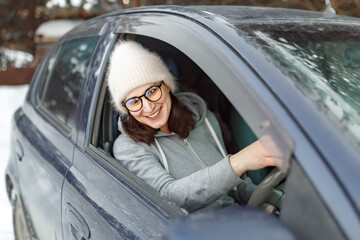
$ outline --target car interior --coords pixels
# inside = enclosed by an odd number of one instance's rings
[[[136,35],[127,35],[124,39],[130,39],[139,42],[145,47],[159,54],[163,59],[171,72],[176,78],[178,82],[178,92],[191,92],[195,93],[203,98],[207,104],[208,109],[214,113],[221,127],[222,132],[225,145],[228,153],[233,153],[237,152],[253,142],[257,140],[257,138],[248,125],[225,96],[203,70],[198,67],[193,61],[180,51],[166,43],[159,40],[148,37]],[[110,101],[110,93],[106,89],[105,99],[102,112],[101,121],[98,138],[96,142],[95,146],[102,149],[108,154],[113,157],[112,152],[112,146],[117,136],[120,134],[117,128],[118,114],[113,108]],[[249,171],[248,176],[252,178],[253,182],[257,185],[264,178],[269,170]]]
[[[178,82],[178,91],[183,92],[192,92],[197,94],[202,97],[205,101],[209,110],[214,113],[220,125],[226,149],[228,153],[236,153],[258,139],[245,121],[222,92],[203,70],[196,65],[191,59],[174,47],[162,41],[148,37],[136,35],[126,35],[120,37],[123,39],[130,39],[139,42],[145,47],[157,53],[161,56],[171,72],[176,78]],[[110,101],[110,94],[106,86],[104,86],[104,100],[102,104],[101,116],[98,123],[99,128],[96,134],[93,135],[92,144],[112,158],[114,157],[112,151],[113,144],[120,133],[117,127],[119,116],[113,107]],[[270,168],[247,172],[247,176],[250,177],[255,184],[259,184],[271,170]]]

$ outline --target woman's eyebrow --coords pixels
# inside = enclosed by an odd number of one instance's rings
[[[135,98],[139,98],[140,96],[144,96],[148,90],[154,87],[156,87],[160,85],[162,83],[160,82],[158,83],[157,83],[147,88],[142,95],[138,96],[135,96],[131,97],[124,101],[125,102],[129,100],[130,99]]]

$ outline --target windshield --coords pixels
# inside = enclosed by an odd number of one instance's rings
[[[291,22],[292,23],[270,24],[248,24],[237,27],[245,31],[247,35],[261,45],[268,55],[279,64],[282,71],[289,76],[303,93],[314,102],[317,104],[318,108],[326,114],[331,120],[336,122],[341,127],[344,134],[359,146],[360,136],[360,25],[346,25],[339,23],[334,24],[326,23],[312,23],[311,25]]]

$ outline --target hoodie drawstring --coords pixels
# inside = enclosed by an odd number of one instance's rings
[[[158,148],[161,155],[161,159],[160,159],[167,173],[169,174],[169,169],[167,160],[165,155],[161,147],[156,138],[154,138],[155,140],[155,142]]]
[[[227,156],[224,149],[219,140],[212,126],[206,116],[205,118],[205,122],[210,131],[210,132],[218,147],[220,151],[224,158],[225,157]],[[168,162],[164,153],[159,143],[155,137],[155,142],[161,155],[161,162],[165,169],[168,174],[169,174],[169,171]]]
[[[208,117],[205,117],[205,121],[212,135],[212,136],[216,143],[220,151],[224,158],[225,157],[228,155],[226,155],[222,145],[221,144],[212,126],[207,118]]]

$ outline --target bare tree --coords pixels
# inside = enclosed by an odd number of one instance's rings
[[[34,50],[33,38],[35,30],[40,24],[48,19],[48,16],[43,14],[40,10],[41,6],[45,6],[46,0],[29,1],[25,0],[19,0],[15,1],[7,0],[2,0],[0,3],[0,29],[1,33],[0,42],[0,46],[3,46],[33,52]]]

